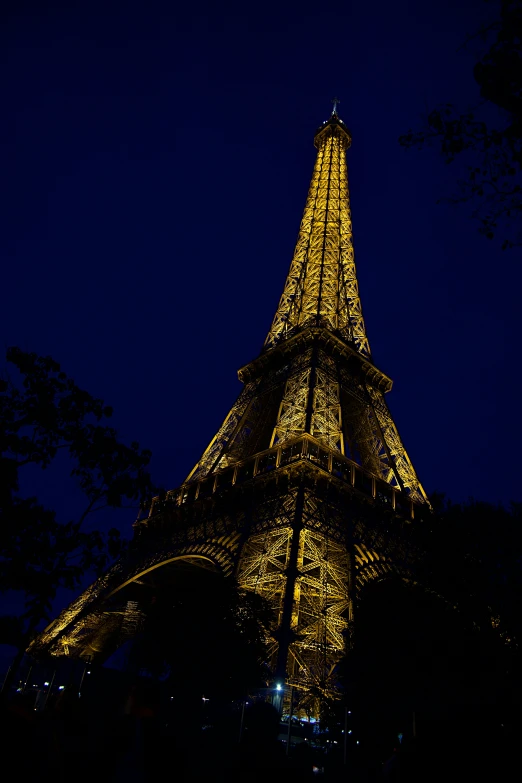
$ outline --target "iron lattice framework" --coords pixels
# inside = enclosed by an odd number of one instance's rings
[[[274,675],[297,688],[299,707],[317,711],[318,698],[336,693],[335,668],[351,637],[354,601],[362,584],[393,571],[407,572],[410,555],[402,534],[415,515],[427,508],[426,498],[384,399],[393,382],[373,364],[364,324],[355,269],[345,152],[352,142],[348,130],[335,111],[316,133],[317,158],[292,263],[276,314],[260,356],[238,372],[245,386],[215,437],[182,486],[153,501],[146,518],[137,520],[131,552],[66,609],[33,643],[29,651],[103,659],[135,632],[141,620],[139,601],[129,598],[127,587],[143,583],[154,569],[180,560],[213,565],[247,589],[266,597],[273,609],[273,636],[270,642],[270,662]]]
[[[318,153],[293,259],[281,299],[265,344],[267,348],[273,347],[299,327],[310,325],[320,325],[336,333],[353,344],[365,356],[370,357],[370,349],[365,330],[355,268],[345,149],[351,145],[351,137],[343,122],[335,115],[315,136]]]

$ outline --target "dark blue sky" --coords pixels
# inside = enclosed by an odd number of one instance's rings
[[[341,96],[340,115],[354,133],[348,157],[356,259],[367,329],[376,364],[396,381],[388,400],[406,447],[427,491],[441,490],[457,501],[473,496],[490,501],[522,500],[519,475],[521,373],[519,369],[521,262],[519,251],[505,252],[479,236],[466,208],[435,204],[439,197],[452,194],[455,172],[433,151],[404,151],[397,142],[400,134],[420,125],[422,112],[440,102],[454,101],[464,106],[478,98],[472,76],[473,52],[458,51],[466,36],[476,29],[490,7],[478,1],[354,2],[237,4],[109,3],[19,4],[2,23],[1,135],[3,176],[0,241],[3,289],[0,324],[3,343],[54,356],[78,384],[115,407],[114,422],[124,437],[152,449],[155,480],[171,489],[185,479],[241,389],[235,371],[258,354],[272,319],[289,266],[314,161],[313,131],[330,113],[333,94]],[[50,501],[66,507],[70,496],[50,481],[45,488]]]

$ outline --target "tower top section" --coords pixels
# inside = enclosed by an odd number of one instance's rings
[[[319,127],[314,136],[317,156],[293,258],[283,292],[270,330],[265,343],[265,352],[307,327],[318,327],[330,331],[367,359],[371,358],[370,349],[365,330],[355,268],[346,158],[346,151],[351,143],[351,134],[337,113],[338,98],[333,100],[334,108],[330,118]]]
[[[330,136],[336,136],[342,140],[342,146],[347,150],[351,145],[352,140],[351,133],[345,124],[338,115],[335,107],[330,118],[321,124],[314,135],[314,144],[318,149]]]

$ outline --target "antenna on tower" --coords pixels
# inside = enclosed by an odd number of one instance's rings
[[[339,98],[335,97],[334,97],[331,102],[333,104],[333,108],[332,115],[336,115],[337,113],[337,105],[341,102]]]

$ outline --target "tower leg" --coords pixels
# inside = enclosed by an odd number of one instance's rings
[[[279,629],[279,642],[275,674],[278,682],[284,683],[286,679],[288,656],[292,633],[292,621],[296,580],[298,576],[298,560],[300,541],[300,536],[303,526],[304,487],[302,483],[298,490],[295,511],[290,552],[286,573],[285,596],[284,594],[282,617]]]

